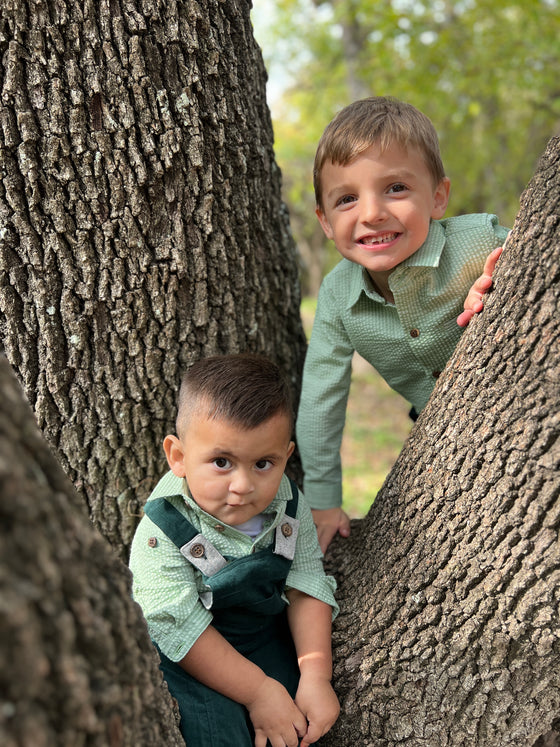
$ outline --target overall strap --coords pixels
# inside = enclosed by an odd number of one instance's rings
[[[290,484],[292,491],[292,500],[287,502],[285,512],[280,523],[276,528],[274,548],[274,554],[282,556],[289,560],[293,560],[295,552],[297,536],[300,522],[295,518],[297,511],[299,496],[298,489],[296,483],[290,479]]]
[[[293,499],[287,503],[285,514],[295,519],[297,512],[299,497],[299,493],[297,485],[291,478],[288,478],[290,483]]]
[[[212,575],[226,565],[226,560],[212,544],[165,498],[159,498],[147,502],[144,508],[144,512],[169,538],[179,549],[182,555],[194,566],[207,576]]]
[[[157,498],[146,503],[144,507],[144,513],[180,548],[199,533],[193,526],[169,501],[164,498]]]

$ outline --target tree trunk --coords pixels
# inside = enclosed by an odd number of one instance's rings
[[[164,467],[160,442],[174,424],[176,391],[182,370],[203,355],[244,350],[269,354],[289,373],[297,392],[306,343],[300,321],[296,254],[280,192],[280,173],[274,161],[272,128],[265,98],[266,73],[250,25],[250,0],[53,0],[0,0],[0,165],[0,334],[8,359],[15,368],[43,432],[90,509],[94,522],[117,549],[128,546],[142,505]]]
[[[520,212],[496,273],[493,292],[483,312],[464,335],[367,518],[355,524],[350,539],[336,541],[327,560],[338,575],[341,612],[334,629],[335,684],[344,712],[321,746],[486,746],[559,744],[550,730],[560,722],[560,650],[559,451],[560,358],[558,321],[560,288],[559,242],[560,138],[552,139],[523,198]]]
[[[0,355],[0,594],[2,609],[0,616],[0,688],[2,700],[0,714],[0,743],[5,747],[47,747],[84,745],[101,747],[184,746],[170,697],[159,670],[155,652],[139,607],[131,599],[128,571],[93,527],[82,503],[40,434],[18,384],[4,356]]]

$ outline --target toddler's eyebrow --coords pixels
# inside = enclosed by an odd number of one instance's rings
[[[217,448],[212,449],[209,456],[213,459],[221,457],[230,460],[236,460],[240,457],[237,454],[216,447]],[[263,460],[272,461],[280,459],[283,455],[280,453],[273,453],[269,454],[265,454],[259,455],[255,461],[261,461]]]

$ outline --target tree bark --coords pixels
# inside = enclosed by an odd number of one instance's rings
[[[128,569],[116,558],[111,548],[93,527],[82,503],[42,437],[5,356],[0,355],[0,596],[3,602],[0,617],[0,689],[2,701],[0,712],[0,743],[5,747],[53,747],[57,745],[87,745],[103,747],[184,746],[171,700],[163,680],[140,608],[132,601]]]
[[[200,357],[218,352],[250,351],[270,354],[289,375],[297,392],[306,343],[300,320],[296,254],[280,192],[280,174],[274,160],[272,127],[265,99],[266,72],[251,30],[249,0],[53,0],[0,0],[0,166],[0,333],[7,357],[17,372],[43,432],[90,509],[93,522],[124,556],[143,503],[163,469],[161,439],[174,428],[175,394],[182,371]]]
[[[342,703],[342,717],[320,745],[406,746],[486,746],[559,744],[550,732],[560,719],[560,554],[559,545],[560,505],[559,456],[560,355],[558,322],[560,287],[559,241],[560,139],[552,139],[522,200],[520,212],[495,275],[494,289],[480,318],[470,324],[367,517],[354,525],[350,539],[335,542],[327,560],[338,576],[341,613],[334,628],[335,686]]]

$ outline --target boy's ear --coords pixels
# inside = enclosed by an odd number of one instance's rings
[[[164,438],[163,446],[169,467],[174,474],[179,477],[185,477],[184,456],[184,451],[182,443],[175,435],[169,435]]]
[[[431,218],[436,219],[444,218],[443,217],[446,211],[449,199],[450,189],[450,181],[448,177],[444,177],[437,186],[434,193],[434,198],[433,209],[431,214]]]
[[[315,211],[321,226],[325,234],[328,239],[333,239],[333,232],[331,227],[323,211],[319,205],[317,205]]]

